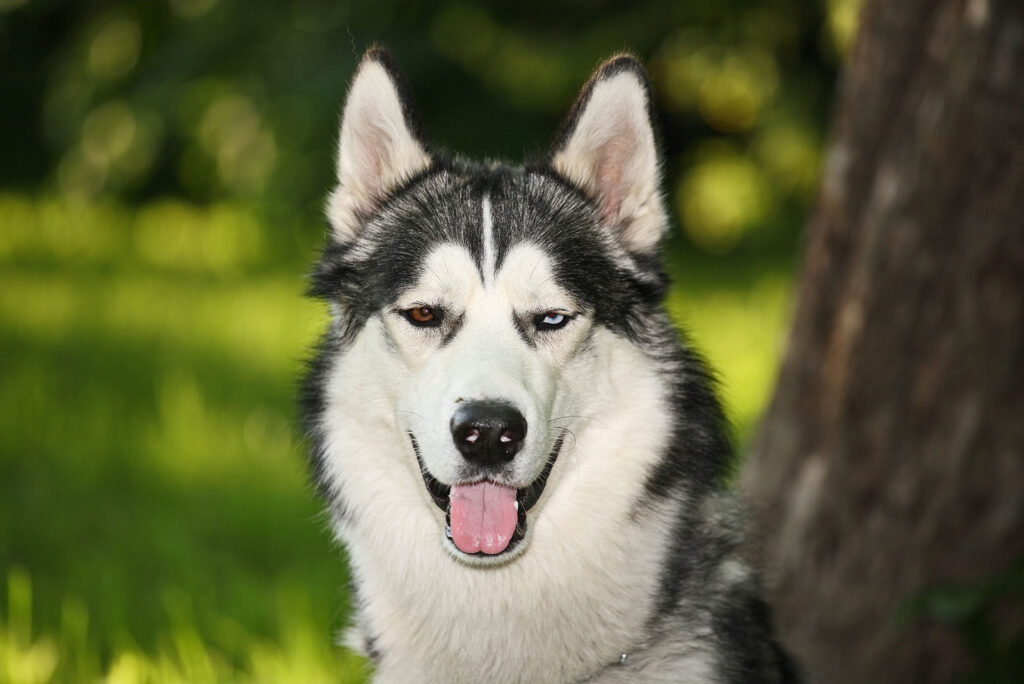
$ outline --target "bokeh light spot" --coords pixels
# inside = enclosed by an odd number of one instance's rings
[[[100,24],[89,44],[87,56],[87,65],[90,74],[102,80],[112,81],[127,75],[135,66],[139,57],[142,39],[141,31],[136,20],[125,17],[111,18]]]
[[[207,154],[215,160],[218,177],[224,186],[239,192],[255,192],[262,188],[273,168],[276,157],[276,147],[273,135],[265,125],[262,116],[251,99],[235,92],[216,97],[205,110],[198,127],[198,140]]]
[[[193,19],[201,17],[211,10],[213,6],[217,4],[217,0],[169,0],[168,4],[171,11],[174,15],[182,18]]]
[[[92,197],[101,191],[107,182],[108,170],[106,166],[94,164],[88,155],[84,153],[81,146],[77,145],[69,149],[63,156],[57,168],[57,182],[62,194],[71,198],[82,199]]]
[[[697,95],[704,80],[713,71],[716,59],[710,38],[705,33],[694,30],[682,30],[666,40],[661,52],[653,65],[666,107],[677,111],[695,108],[697,100]]]
[[[756,50],[749,50],[742,53],[730,53],[712,73],[708,74],[701,84],[698,94],[698,107],[703,118],[712,127],[722,132],[736,132],[750,128],[755,122],[761,110],[774,96],[778,80],[776,68],[771,56]]]
[[[812,136],[808,127],[803,127],[787,123],[769,126],[759,133],[754,145],[755,153],[760,163],[771,175],[774,183],[783,190],[795,193],[810,200],[817,188],[821,158],[820,143]]]
[[[709,126],[721,132],[731,133],[745,130],[753,126],[763,108],[770,103],[776,94],[779,78],[774,58],[771,54],[755,46],[740,48],[724,47],[704,33],[687,30],[679,33],[668,41],[654,64],[666,106],[673,110],[697,109]]]
[[[728,251],[735,246],[746,231],[766,217],[769,207],[769,187],[761,170],[749,160],[726,146],[715,146],[705,151],[697,162],[681,179],[677,195],[678,208],[682,216],[685,231],[697,246],[709,252],[719,253]]]
[[[722,71],[707,78],[701,86],[698,97],[699,107],[702,117],[714,128],[723,132],[736,132],[750,127],[756,119],[760,103],[760,98],[748,76],[742,72],[730,72]]]
[[[124,156],[131,147],[136,131],[136,122],[132,110],[125,102],[115,101],[102,105],[89,114],[83,125],[81,142],[84,153],[95,166],[108,167],[112,161]]]
[[[846,55],[852,45],[859,23],[859,16],[863,0],[827,0],[827,26],[830,38],[837,52],[841,55]]]
[[[0,0],[0,12],[4,12],[11,11],[20,7],[27,3],[28,0]]]

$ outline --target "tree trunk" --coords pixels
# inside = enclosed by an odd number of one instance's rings
[[[988,678],[1022,664],[1021,562],[1024,557],[1024,3],[1019,0],[868,0],[841,89],[820,199],[810,227],[791,334],[774,397],[741,477],[756,514],[753,522],[781,637],[814,682],[950,682],[970,673]]]

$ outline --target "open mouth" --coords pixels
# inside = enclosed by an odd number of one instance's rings
[[[515,488],[488,480],[448,485],[441,483],[428,472],[423,462],[415,437],[409,432],[410,438],[426,488],[433,501],[445,514],[445,536],[453,547],[466,556],[481,558],[502,558],[510,556],[521,546],[527,531],[527,513],[539,500],[562,446],[563,437],[557,438],[541,472],[531,483],[521,488]]]

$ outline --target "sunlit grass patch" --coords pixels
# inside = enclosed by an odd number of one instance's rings
[[[32,626],[32,591],[30,579],[22,569],[10,570],[7,576],[7,614],[0,617],[0,681],[16,684],[36,684],[50,681],[57,666],[58,656],[56,645],[50,637],[35,638]]]
[[[38,637],[32,627],[32,583],[24,569],[14,568],[7,575],[8,610],[0,616],[0,682],[7,684],[45,684],[49,682],[103,682],[109,684],[160,684],[190,682],[287,682],[353,684],[364,681],[369,670],[365,660],[335,647],[315,626],[308,597],[280,591],[274,598],[278,612],[277,635],[272,639],[258,637],[229,617],[221,617],[215,644],[196,629],[195,608],[187,595],[169,590],[165,597],[167,623],[152,651],[144,650],[125,636],[103,665],[89,644],[89,614],[81,601],[65,598],[58,634]]]

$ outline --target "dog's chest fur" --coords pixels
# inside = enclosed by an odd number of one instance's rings
[[[603,558],[575,556],[565,547],[551,554],[553,545],[563,545],[538,521],[529,554],[507,567],[482,571],[458,566],[437,541],[435,521],[427,521],[422,539],[409,548],[410,556],[384,571],[396,558],[378,559],[356,552],[360,545],[351,543],[353,571],[361,577],[359,630],[364,640],[369,635],[379,662],[378,682],[407,681],[411,672],[419,682],[570,682],[579,680],[617,662],[621,654],[636,651],[653,603],[659,542],[652,534],[638,534],[631,544],[612,549]],[[545,562],[528,562],[527,556],[540,558],[543,551]],[[637,569],[651,567],[652,573],[638,574]],[[395,577],[408,577],[408,582],[395,582]]]

